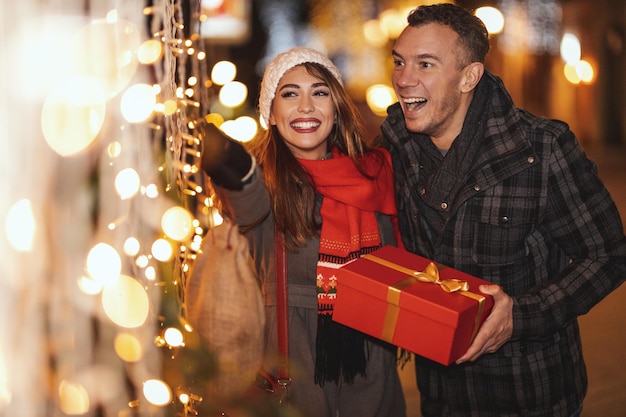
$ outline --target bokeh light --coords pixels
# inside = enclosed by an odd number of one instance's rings
[[[89,76],[98,79],[109,98],[116,95],[126,87],[136,71],[138,64],[136,52],[141,42],[139,29],[131,22],[115,19],[93,21],[84,27],[76,34],[72,57],[74,61],[74,69],[77,74]]]
[[[258,127],[256,120],[254,118],[247,116],[241,116],[234,120],[225,121],[219,128],[232,138],[242,142],[247,142],[253,139],[257,135]]]
[[[115,189],[120,196],[123,200],[128,199],[132,197],[137,194],[140,188],[141,183],[139,175],[134,168],[125,168],[118,173],[115,178]]]
[[[92,278],[104,285],[108,285],[117,281],[121,272],[121,259],[117,251],[111,246],[105,243],[97,243],[89,252],[87,258],[87,271]]]
[[[168,385],[164,382],[160,380],[155,379],[151,379],[144,382],[143,387],[143,393],[145,398],[152,404],[158,406],[163,406],[167,405],[171,402],[173,397],[171,390]]]
[[[211,79],[215,85],[224,85],[234,80],[237,73],[237,69],[234,63],[227,61],[218,61],[213,67],[211,71]]]
[[[68,415],[79,415],[86,414],[89,410],[90,403],[89,396],[85,387],[80,384],[73,383],[63,380],[59,385],[58,393],[60,401],[60,407],[63,412]]]
[[[143,42],[139,47],[137,51],[137,54],[139,62],[146,65],[155,63],[160,59],[163,53],[163,46],[161,42],[156,40],[151,39]]]
[[[11,246],[18,251],[28,252],[32,249],[33,241],[36,229],[36,225],[30,200],[26,199],[21,199],[11,206],[7,215],[5,223],[5,230],[6,236]]]
[[[560,55],[564,62],[569,63],[575,63],[579,61],[581,57],[581,46],[580,41],[577,36],[571,33],[564,33],[560,46]]]
[[[496,34],[501,33],[504,27],[504,17],[501,11],[496,8],[487,6],[476,8],[475,14],[479,19],[483,21],[490,35],[491,34]]]
[[[174,327],[170,327],[166,329],[163,334],[163,338],[170,347],[180,347],[184,345],[184,340],[182,332],[178,329]]]
[[[161,221],[161,226],[164,233],[170,238],[176,241],[185,241],[189,239],[194,232],[193,223],[193,217],[189,211],[182,207],[178,206],[174,206],[166,210],[162,216]]]
[[[166,262],[172,259],[174,253],[174,249],[169,241],[163,238],[159,238],[154,241],[151,248],[151,253],[155,259],[162,262]]]
[[[139,83],[130,87],[123,93],[120,108],[124,119],[132,123],[137,123],[146,121],[153,113],[156,103],[156,97],[152,86],[147,84]]]
[[[148,316],[150,308],[149,303],[149,299],[145,289],[137,280],[129,276],[121,274],[115,283],[106,285],[102,292],[102,306],[107,316],[111,321],[119,326],[126,328],[137,328],[144,324]]]
[[[369,87],[366,91],[366,102],[373,113],[381,117],[386,115],[387,107],[397,101],[395,93],[391,87],[383,84],[376,84]]]
[[[246,85],[238,81],[232,81],[225,84],[220,90],[218,96],[219,100],[221,104],[227,107],[233,108],[242,105],[247,98],[248,91]]]
[[[386,32],[381,26],[379,20],[372,19],[365,22],[363,26],[363,32],[365,40],[371,45],[375,47],[381,47],[385,45],[388,41],[388,37]]]
[[[123,360],[130,363],[137,362],[141,360],[143,356],[143,349],[140,341],[134,335],[127,333],[120,333],[116,335],[114,342],[114,349],[117,355]]]
[[[103,126],[106,113],[106,98],[105,93],[100,82],[94,78],[85,77],[67,79],[56,87],[47,97],[42,108],[41,119],[41,126],[44,137],[49,146],[61,156],[71,156],[84,150],[93,142]]]

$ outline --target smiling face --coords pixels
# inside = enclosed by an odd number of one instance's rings
[[[407,129],[413,132],[429,135],[436,146],[442,149],[448,149],[453,141],[460,132],[470,103],[473,96],[473,89],[482,75],[483,67],[481,63],[473,62],[461,68],[459,61],[462,57],[458,34],[448,27],[435,22],[415,27],[408,26],[398,38],[393,50],[394,68],[392,79],[393,86],[403,111]]]
[[[294,155],[298,158],[307,159],[320,159],[327,154],[328,138],[333,128],[335,115],[335,107],[328,84],[322,79],[312,76],[303,65],[298,65],[285,73],[279,82],[274,100],[272,104],[269,121],[271,125],[275,125],[286,144]]]

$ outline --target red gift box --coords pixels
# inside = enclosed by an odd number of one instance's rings
[[[386,246],[337,269],[337,295],[333,315],[333,320],[445,365],[449,365],[465,353],[480,326],[493,307],[493,298],[478,291],[478,285],[490,283],[460,271],[441,265],[393,246]]]

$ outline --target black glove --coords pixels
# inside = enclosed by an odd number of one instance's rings
[[[233,140],[212,123],[205,123],[200,129],[200,134],[203,146],[201,164],[202,168],[208,176],[210,176],[214,184],[230,190],[239,190],[243,189],[242,178],[247,175],[252,167],[252,158],[238,141]]]

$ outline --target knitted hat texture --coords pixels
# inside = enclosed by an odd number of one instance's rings
[[[269,125],[269,120],[271,105],[275,95],[280,80],[286,72],[296,66],[307,62],[320,64],[328,69],[338,81],[342,84],[342,79],[339,71],[336,66],[332,63],[328,57],[316,50],[304,47],[295,47],[285,52],[278,54],[266,68],[264,74],[261,84],[259,103],[259,111],[266,124]]]

